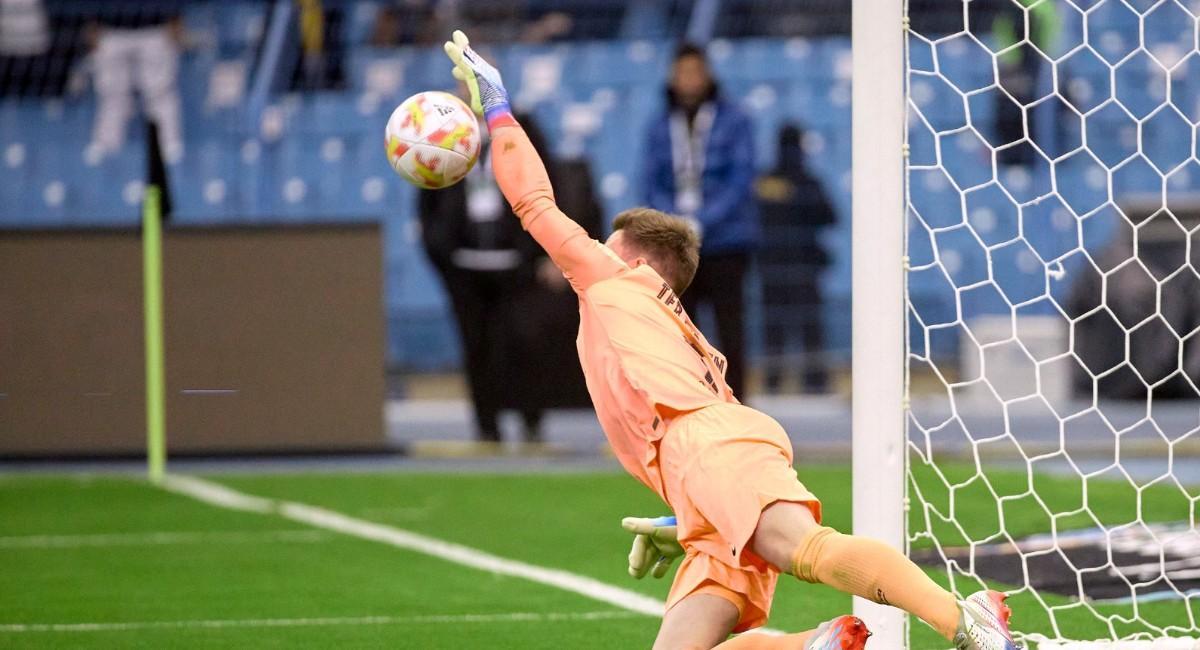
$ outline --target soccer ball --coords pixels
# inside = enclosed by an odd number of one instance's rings
[[[439,189],[451,186],[466,176],[478,158],[481,144],[480,130],[475,114],[462,100],[449,93],[437,91],[428,91],[416,94],[402,102],[390,116],[385,129],[386,151],[389,163],[398,174],[416,186],[427,189]]]

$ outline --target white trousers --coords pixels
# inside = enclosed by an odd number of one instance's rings
[[[134,115],[133,92],[135,88],[141,95],[145,112],[158,125],[160,141],[167,162],[177,161],[183,152],[180,100],[177,87],[178,51],[166,27],[129,30],[107,29],[101,33],[94,55],[95,86],[98,102],[93,135],[93,145],[102,157],[114,153],[124,144],[129,120]]]

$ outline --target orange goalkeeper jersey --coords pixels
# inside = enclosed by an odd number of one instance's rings
[[[501,190],[526,229],[568,278],[580,301],[580,324],[577,347],[588,390],[606,437],[623,467],[665,499],[657,461],[657,445],[672,417],[713,404],[737,401],[723,378],[727,360],[709,344],[688,317],[676,295],[662,277],[647,264],[631,268],[608,247],[594,239],[557,208],[545,168],[520,126],[506,126],[495,129],[491,146],[493,170]]]

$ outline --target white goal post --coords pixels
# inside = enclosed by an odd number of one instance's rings
[[[903,164],[904,110],[902,0],[853,0],[852,11],[852,417],[853,533],[879,539],[901,549],[905,549],[904,322],[904,221]],[[901,612],[855,597],[853,612],[865,621],[874,634],[872,644],[879,648],[907,648],[906,618]]]
[[[923,0],[912,16],[907,0],[852,0],[852,410],[854,533],[874,537],[903,550],[961,597],[987,586],[1009,592],[1019,642],[1044,650],[1200,650],[1200,0]],[[896,610],[855,598],[854,610],[875,634],[869,648],[945,647],[925,627]]]

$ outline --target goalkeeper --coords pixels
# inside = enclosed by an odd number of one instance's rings
[[[645,207],[628,210],[615,217],[613,234],[602,245],[558,209],[544,166],[512,114],[499,72],[470,49],[466,36],[457,31],[445,48],[455,65],[454,75],[469,87],[473,108],[484,116],[491,133],[492,168],[498,184],[522,224],[565,275],[580,300],[580,325],[577,346],[587,386],[603,430],[622,466],[669,504],[677,517],[677,538],[686,552],[673,582],[655,647],[660,648],[768,648],[862,648],[868,632],[859,620],[846,615],[808,633],[781,637],[745,635],[726,642],[727,635],[765,624],[779,572],[905,609],[918,616],[963,650],[1005,650],[1013,648],[1002,594],[984,591],[960,603],[898,551],[878,541],[844,535],[821,525],[821,503],[797,480],[789,437],[775,420],[739,403],[724,380],[726,360],[694,326],[678,300],[698,267],[698,238],[684,221]]]

